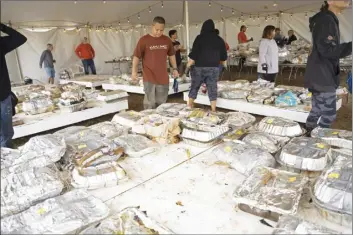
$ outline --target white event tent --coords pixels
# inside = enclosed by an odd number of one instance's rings
[[[263,28],[269,24],[280,27],[285,34],[289,29],[293,29],[299,37],[309,41],[311,37],[308,27],[309,17],[315,14],[319,9],[323,1],[312,0],[292,1],[285,0],[277,1],[257,1],[253,0],[221,1],[85,1],[1,1],[1,22],[8,23],[22,33],[28,38],[28,42],[6,57],[12,81],[19,81],[26,76],[36,79],[44,79],[44,72],[39,67],[39,58],[47,43],[52,43],[55,48],[53,54],[56,62],[56,72],[73,64],[80,63],[74,52],[75,48],[80,42],[84,36],[88,36],[96,52],[95,62],[98,73],[105,74],[111,73],[111,65],[105,64],[105,61],[124,56],[131,56],[134,48],[139,38],[150,30],[151,21],[155,15],[163,16],[167,22],[166,35],[169,29],[177,29],[179,33],[179,41],[184,45],[192,46],[195,36],[199,34],[202,22],[210,18],[214,20],[222,36],[233,49],[237,44],[237,34],[242,24],[248,27],[247,35],[254,38],[254,43],[257,43],[261,36]],[[342,38],[342,41],[352,41],[352,11],[348,9],[339,15]]]

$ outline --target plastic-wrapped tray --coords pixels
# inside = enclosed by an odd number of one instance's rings
[[[86,191],[80,190],[74,190],[57,197],[48,199],[36,205],[21,213],[4,218],[1,221],[1,233],[4,234],[75,234],[80,230],[107,217],[109,214],[109,209],[101,200],[89,195]]]
[[[194,129],[184,128],[181,135],[183,139],[184,138],[195,140],[202,142],[209,142],[219,138],[230,130],[229,127],[225,126],[218,126],[214,127],[210,127],[208,131],[192,130]]]
[[[33,115],[49,112],[53,111],[55,109],[53,101],[48,97],[44,95],[29,100],[25,100],[22,104],[22,109],[25,113]]]
[[[219,81],[217,84],[219,90],[230,89],[238,89],[249,84],[249,81],[247,80],[237,80],[235,81]]]
[[[107,102],[109,102],[117,100],[128,97],[128,93],[126,91],[120,90],[116,90],[114,91],[104,92],[100,93],[97,97],[97,100]]]
[[[101,134],[101,133],[96,130],[82,126],[71,126],[66,128],[65,128],[56,132],[55,133],[54,135],[64,138],[67,143],[80,141],[84,140],[88,138],[92,138],[101,139],[103,138]]]
[[[241,128],[237,129],[232,130],[223,136],[223,141],[232,141],[241,139],[246,133],[246,130]]]
[[[311,133],[311,137],[315,138],[319,138],[321,139],[328,144],[334,146],[342,148],[352,149],[352,132],[350,131],[324,128],[316,127]]]
[[[276,162],[272,155],[266,151],[256,146],[247,144],[241,141],[234,140],[236,141],[229,141],[221,144],[215,148],[212,152],[217,158],[220,161],[230,165],[234,169],[244,175],[248,176],[253,169],[259,166],[275,167]]]
[[[144,136],[132,134],[128,134],[114,139],[114,142],[122,146],[123,146],[125,152],[128,156],[133,157],[142,157],[146,155],[150,154],[158,150],[159,146],[154,142]]]
[[[279,136],[294,137],[303,135],[305,133],[298,123],[290,120],[278,117],[265,117],[258,123],[257,128],[258,130],[266,133],[275,135]]]
[[[313,197],[313,202],[325,219],[342,225],[351,227],[352,221],[352,156],[345,156],[340,155],[336,159],[331,167],[322,172],[322,173],[315,183],[312,189]]]
[[[62,112],[67,113],[71,113],[79,111],[84,110],[87,104],[86,100],[81,102],[76,104],[67,105],[63,105],[59,103],[59,107],[61,111]]]
[[[82,231],[80,234],[141,234],[174,234],[172,231],[158,223],[149,218],[146,213],[137,208],[131,207],[125,209],[114,215],[109,217],[97,224],[95,224]]]
[[[23,172],[15,173],[3,174],[4,171],[1,172],[1,217],[4,217],[15,214],[27,209],[31,206],[39,202],[52,197],[58,196],[64,188],[64,186],[59,177],[58,172],[47,167],[41,168],[33,168]]]
[[[212,130],[213,127],[217,127],[219,125],[223,123],[226,118],[226,114],[218,112],[219,113],[208,112],[204,110],[198,109],[194,109],[188,113],[185,118],[181,119],[182,124],[187,128],[197,130],[204,131],[208,131]]]
[[[252,125],[256,120],[256,119],[254,116],[247,113],[239,112],[231,112],[226,114],[228,114],[228,115],[227,119],[224,124],[225,125],[227,125],[232,128],[246,128]]]
[[[202,148],[206,148],[214,146],[220,143],[221,141],[222,143],[222,139],[221,138],[215,139],[211,141],[207,142],[203,142],[191,139],[183,138],[182,138],[184,143],[195,147]]]
[[[266,167],[258,167],[253,169],[251,173],[235,190],[233,197],[238,204],[244,204],[262,210],[267,210],[281,214],[295,214],[297,211],[301,195],[304,187],[308,181],[307,177],[297,174]]]
[[[280,141],[274,137],[268,134],[259,132],[257,133],[250,133],[244,137],[242,141],[243,141],[246,143],[251,144],[257,146],[266,151],[272,154],[277,153],[275,152],[279,151],[282,146]]]
[[[110,162],[102,164],[95,166],[87,167],[85,168],[75,167],[72,172],[72,180],[71,184],[76,188],[95,189],[106,187],[111,187],[117,185],[121,181],[127,178],[125,170],[119,165],[115,162]]]
[[[234,89],[232,90],[224,90],[220,91],[220,97],[226,99],[242,99],[246,100],[246,99],[250,92],[245,90],[238,89]]]
[[[134,126],[144,115],[141,114],[135,111],[131,110],[132,111],[127,111],[121,112],[113,116],[112,123],[117,123],[124,126],[130,127],[130,128]]]
[[[129,128],[127,127],[122,126],[122,125],[106,121],[107,122],[103,122],[95,124],[89,127],[91,129],[98,132],[104,137],[108,138],[113,137],[117,137],[123,135],[128,134]]]
[[[157,107],[156,112],[161,115],[170,117],[174,117],[179,116],[180,111],[185,109],[187,106],[186,104],[174,103],[164,103]]]
[[[275,228],[272,233],[273,235],[280,234],[333,234],[331,235],[338,234],[342,234],[340,233],[332,230],[309,222],[299,218],[292,216],[287,215],[285,216],[281,216]]]

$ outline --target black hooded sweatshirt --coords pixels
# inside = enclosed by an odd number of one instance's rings
[[[218,67],[221,61],[227,61],[227,53],[225,43],[221,37],[217,35],[214,22],[210,19],[203,23],[203,25],[201,29],[201,33],[197,36],[193,44],[192,50],[189,55],[189,58],[195,61],[195,67]]]
[[[4,100],[10,95],[11,91],[11,85],[8,71],[6,62],[5,55],[23,44],[27,41],[27,38],[15,30],[1,23],[0,24],[0,31],[5,33],[9,36],[0,37],[0,101]]]
[[[309,19],[309,26],[312,33],[312,51],[308,59],[307,65],[304,77],[304,83],[305,87],[312,91],[321,92],[335,92],[340,82],[340,74],[339,59],[347,56],[352,53],[352,42],[340,44],[339,20],[334,13],[328,10],[325,10],[318,13]]]

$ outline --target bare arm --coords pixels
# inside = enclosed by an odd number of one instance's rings
[[[169,56],[169,58],[170,64],[171,64],[173,69],[177,69],[176,58],[174,54],[173,56]]]
[[[133,75],[137,75],[138,71],[139,58],[135,56],[133,56],[132,67],[132,73]]]

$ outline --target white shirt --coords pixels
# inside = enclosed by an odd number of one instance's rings
[[[267,73],[270,74],[278,73],[279,70],[278,65],[278,47],[275,40],[273,39],[261,39],[259,47],[259,59],[257,72],[260,73],[266,73],[266,71],[262,70],[262,66],[261,65],[265,63],[268,65],[268,69]]]

